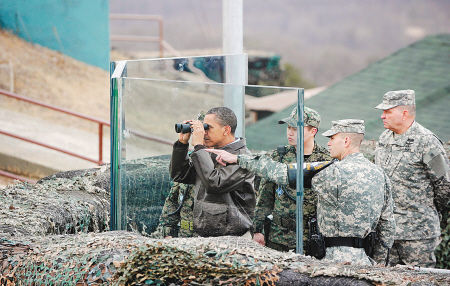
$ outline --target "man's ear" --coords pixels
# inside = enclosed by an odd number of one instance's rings
[[[349,136],[345,136],[344,140],[344,144],[346,148],[347,147],[351,145],[351,138]]]
[[[405,109],[405,110],[402,111],[402,120],[404,121],[408,119],[409,115],[409,111]]]
[[[317,133],[318,131],[319,130],[315,127],[314,127],[312,128],[313,132],[314,137]]]
[[[224,126],[224,131],[223,135],[226,136],[228,136],[231,132],[231,127],[227,125],[228,126]]]

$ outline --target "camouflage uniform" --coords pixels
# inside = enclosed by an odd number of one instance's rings
[[[433,133],[415,121],[404,134],[396,134],[392,131],[387,129],[380,136],[375,153],[375,163],[383,169],[391,180],[393,188],[394,214],[397,226],[395,241],[391,254],[391,264],[408,264],[425,267],[434,267],[436,260],[434,254],[434,249],[439,243],[440,230],[438,210],[435,206],[444,206],[448,204],[450,194],[449,189],[449,161],[441,142]],[[415,105],[415,92],[411,90],[404,91],[392,91],[385,94],[383,98],[383,103],[375,107],[384,110],[401,105]]]
[[[237,156],[237,161],[240,166],[250,171],[260,177],[280,185],[288,185],[287,167],[285,163],[282,163],[272,160],[271,156],[266,156],[267,152],[263,152],[255,154],[241,154]],[[320,124],[320,115],[314,110],[304,106],[304,122],[305,126],[312,126],[318,128]],[[295,127],[297,123],[297,108],[295,107],[288,118],[283,119],[278,122],[279,124],[286,123],[291,127]],[[319,150],[319,146],[315,145],[313,151],[329,153],[323,148]]]
[[[272,214],[273,218],[269,239],[266,243],[267,246],[275,249],[287,251],[296,247],[296,202],[290,198],[295,198],[295,188],[292,188],[287,185],[282,185],[271,182],[264,178],[262,178],[260,183],[259,194],[255,212],[254,227],[254,232],[263,233],[264,220],[268,215]],[[316,205],[317,201],[316,196],[312,194],[311,190],[304,188],[304,195],[303,210],[304,240],[307,238],[308,232],[307,221],[316,215]],[[270,157],[271,159],[285,164],[288,163],[296,162],[296,148],[293,146],[286,146],[287,153],[281,158],[277,150],[273,151]],[[331,160],[329,153],[326,149],[315,144],[312,154],[304,162],[311,162]]]
[[[268,215],[272,215],[271,231],[266,245],[277,250],[287,251],[296,248],[296,215],[295,188],[288,187],[287,176],[285,176],[286,180],[279,182],[272,180],[270,176],[262,176],[259,191],[257,204],[255,212],[254,227],[254,232],[259,233],[263,233],[264,221]],[[260,173],[256,169],[271,169],[274,163],[278,162],[280,168],[286,172],[286,164],[296,162],[296,148],[289,145],[285,147],[285,153],[282,157],[276,149],[269,156],[253,155],[240,155],[239,164],[250,170],[256,171],[257,175]],[[316,197],[312,194],[310,189],[304,189],[303,218],[303,225],[305,226],[304,239],[307,237],[308,233],[307,223],[310,218],[315,217],[316,207]],[[326,149],[315,144],[312,153],[305,160],[305,162],[311,162],[331,160],[329,153]],[[317,111],[304,106],[304,122],[306,126],[310,126],[318,128],[320,124],[320,116]],[[289,127],[296,127],[298,118],[296,106],[292,111],[289,117],[282,119],[277,123],[281,124],[287,123]],[[272,168],[268,173],[274,173]]]
[[[379,244],[375,246],[375,260],[380,263],[387,254],[387,249],[391,247],[394,239],[395,225],[393,214],[393,204],[389,180],[381,168],[375,165],[365,158],[362,153],[353,153],[333,164],[315,176],[312,181],[313,191],[317,192],[318,198],[317,212],[319,229],[323,237],[337,237],[342,238],[353,237],[364,238],[372,231],[376,231],[380,239]],[[357,248],[345,246],[333,246],[326,249],[325,259],[341,262],[349,262],[370,265],[371,263],[363,248]],[[362,120],[334,120],[332,129],[322,135],[329,137],[339,133],[364,133],[364,124]]]
[[[167,236],[180,237],[190,237],[197,236],[193,230],[193,206],[194,202],[193,193],[193,185],[174,182],[174,183],[165,201],[157,229],[151,236],[155,238],[162,238]]]
[[[288,185],[287,165],[279,162],[273,161],[267,153],[262,152],[255,154],[240,154],[237,158],[237,162],[242,168],[246,169],[255,174],[255,175],[280,185]]]

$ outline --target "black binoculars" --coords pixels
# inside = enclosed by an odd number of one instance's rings
[[[184,124],[182,123],[176,123],[175,125],[175,129],[176,133],[190,133],[192,131],[191,128],[192,125],[189,123]],[[203,126],[205,130],[207,130],[209,129],[209,125],[205,123],[203,123]]]

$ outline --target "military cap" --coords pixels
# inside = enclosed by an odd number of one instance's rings
[[[364,134],[365,132],[364,120],[354,119],[343,119],[345,120],[332,121],[332,128],[329,130],[325,131],[322,135],[328,137],[330,137],[338,133],[357,133]]]
[[[305,106],[304,109],[304,116],[303,116],[305,126],[311,126],[317,128],[319,127],[321,118],[318,112],[312,109]],[[297,107],[295,107],[292,111],[289,117],[279,120],[278,123],[281,124],[287,123],[288,125],[292,127],[296,127],[298,118],[297,113]]]
[[[384,94],[382,103],[376,106],[375,108],[378,109],[385,110],[390,109],[397,106],[406,105],[415,105],[415,94],[414,90],[399,90],[395,91],[390,91]]]

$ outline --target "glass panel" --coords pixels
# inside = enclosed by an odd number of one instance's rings
[[[279,139],[283,137],[282,144],[288,144],[286,133],[286,126],[278,123],[280,119],[288,117],[297,102],[298,89],[294,88],[273,87],[253,86],[245,86],[245,100],[246,122],[245,135],[249,149],[253,151],[267,150],[267,146],[271,146],[271,149],[276,148],[280,141]]]
[[[210,56],[188,57],[169,58],[140,60],[133,60],[127,61],[126,68],[126,77],[137,78],[157,79],[162,80],[178,80],[180,81],[220,83],[230,82],[231,75],[227,75],[227,67],[234,63],[241,63],[245,69],[241,69],[246,76],[247,72],[247,54],[239,54],[237,55],[224,55]]]
[[[170,154],[172,150],[172,144],[179,138],[174,128],[176,123],[181,123],[183,120],[195,118],[201,111],[206,112],[211,108],[217,106],[223,106],[223,101],[224,85],[220,84],[210,84],[189,82],[165,81],[124,78],[122,101],[123,112],[122,116],[123,128],[122,155],[129,160],[158,155]]]
[[[169,162],[173,144],[178,138],[174,125],[188,119],[196,119],[200,111],[206,112],[213,107],[230,105],[226,98],[231,98],[240,93],[245,93],[245,118],[248,142],[254,142],[256,146],[258,141],[271,139],[264,137],[264,130],[268,128],[280,128],[285,139],[287,127],[276,124],[263,124],[265,114],[285,110],[289,113],[297,100],[298,89],[290,88],[251,86],[198,82],[135,78],[130,77],[130,62],[125,62],[123,75],[127,77],[112,78],[112,108],[111,112],[113,155],[117,162],[112,164],[112,206],[117,217],[117,228],[138,231],[144,234],[150,234],[156,230],[164,202],[173,183],[169,175]],[[176,227],[180,228],[179,213],[174,212],[182,200],[181,195],[177,194],[170,219],[178,219]],[[252,150],[258,150],[258,147],[249,146]],[[193,228],[188,222],[187,228]],[[264,105],[270,107],[264,110]]]
[[[189,82],[151,80],[122,78],[121,114],[120,119],[121,123],[120,140],[121,159],[120,168],[120,196],[122,201],[119,207],[121,212],[120,222],[123,229],[136,230],[148,235],[156,229],[164,201],[172,185],[169,175],[169,160],[172,149],[172,144],[178,139],[178,135],[175,131],[175,124],[188,119],[196,119],[198,114],[216,106],[224,106],[223,97],[225,86],[221,84],[212,84]]]

